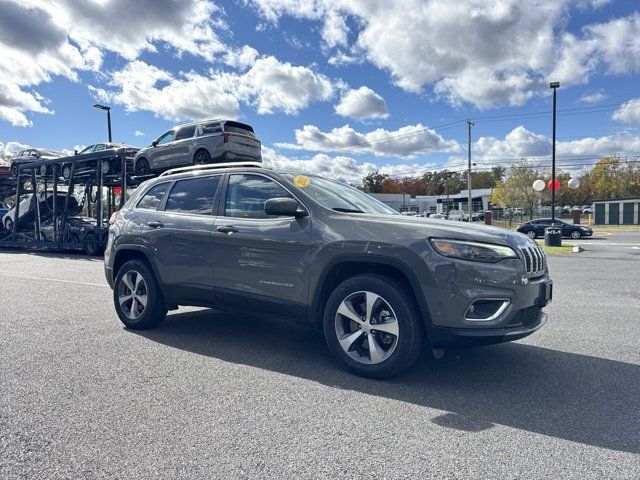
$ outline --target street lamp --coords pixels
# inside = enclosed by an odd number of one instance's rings
[[[99,104],[94,104],[93,107],[107,112],[107,116],[108,136],[108,140],[110,144],[112,141],[111,121],[110,117],[110,113],[111,107]]]
[[[552,178],[550,183],[551,195],[551,209],[552,207],[551,227],[545,228],[545,244],[549,246],[561,246],[561,228],[557,228],[555,225],[555,215],[556,191],[559,186],[556,179],[556,96],[557,90],[560,86],[560,82],[551,82],[550,87],[553,91],[553,110],[552,133]]]

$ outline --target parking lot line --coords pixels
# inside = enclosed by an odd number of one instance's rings
[[[79,284],[84,285],[105,287],[109,287],[108,284],[85,282],[70,280],[52,278],[46,277],[32,276],[28,276],[12,274],[8,274],[0,273],[0,277],[1,276],[26,279],[37,280],[58,282],[65,283]]]

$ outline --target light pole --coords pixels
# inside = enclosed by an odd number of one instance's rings
[[[112,137],[111,122],[110,113],[111,107],[99,104],[94,104],[93,107],[98,109],[105,110],[107,113],[108,138],[109,143],[113,142],[112,141]]]
[[[545,245],[550,246],[561,246],[562,242],[561,238],[562,229],[555,226],[555,214],[556,192],[557,187],[556,180],[556,96],[557,90],[560,86],[560,82],[551,82],[550,87],[553,91],[553,106],[552,139],[552,177],[550,185],[551,193],[551,207],[552,209],[551,226],[545,229]]]
[[[555,223],[555,214],[556,192],[556,94],[557,90],[560,86],[560,82],[550,82],[550,87],[553,91],[553,105],[552,138],[552,168],[551,191],[552,201],[551,199],[552,207],[552,225],[556,224]]]
[[[471,152],[471,129],[474,124],[471,120],[467,120],[468,128],[468,169],[467,176],[468,198],[468,209],[469,213],[468,222],[471,223],[473,210],[472,205],[472,196],[471,171],[472,167]]]

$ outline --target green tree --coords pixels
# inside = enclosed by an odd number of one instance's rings
[[[490,199],[491,202],[499,205],[504,208],[511,208],[515,207],[524,209],[531,220],[533,217],[533,212],[541,200],[538,192],[534,191],[532,185],[534,181],[540,178],[540,174],[537,168],[528,163],[525,158],[520,161],[510,166],[508,171],[504,180],[497,184]]]
[[[388,176],[377,171],[370,173],[362,179],[363,186],[363,190],[368,193],[383,193],[383,183]]]

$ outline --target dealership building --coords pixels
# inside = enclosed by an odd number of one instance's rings
[[[594,201],[594,223],[597,225],[640,225],[640,197],[622,198],[603,200],[598,200]]]
[[[375,193],[370,195],[384,203],[399,212],[432,213],[446,213],[452,210],[462,210],[468,213],[468,190],[462,190],[456,194],[433,196],[420,195],[413,197],[408,194],[393,194]],[[489,206],[489,198],[494,189],[472,189],[472,212],[488,210]]]

